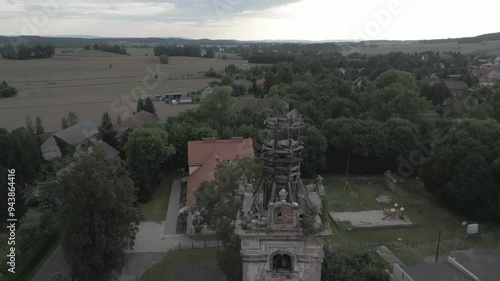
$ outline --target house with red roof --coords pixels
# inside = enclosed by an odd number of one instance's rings
[[[236,159],[251,158],[255,157],[252,139],[246,139],[239,137],[235,137],[225,140],[217,140],[213,138],[206,138],[201,141],[188,141],[188,156],[189,176],[187,182],[186,209],[191,210],[195,203],[195,193],[201,183],[205,181],[211,181],[215,180],[214,175],[217,164],[222,163],[228,163]],[[190,214],[187,221],[187,230],[188,234],[193,234],[192,219]]]
[[[500,74],[500,68],[497,66],[491,66],[493,67],[488,67],[476,68],[472,69],[472,72],[475,76],[480,77],[494,77]]]

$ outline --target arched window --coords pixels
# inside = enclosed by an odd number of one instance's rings
[[[278,254],[280,253],[273,255],[272,260],[271,268],[272,270],[285,271],[292,271],[292,259],[290,255],[286,254]]]

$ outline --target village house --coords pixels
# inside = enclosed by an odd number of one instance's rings
[[[457,96],[466,93],[466,92],[468,88],[467,84],[463,81],[459,80],[444,80],[442,81],[431,81],[429,84],[432,86],[436,84],[443,83],[446,85],[446,86],[450,91],[453,96]]]
[[[81,146],[89,144],[97,140],[98,130],[98,126],[93,122],[89,121],[85,121],[57,132],[43,143],[40,147],[43,159],[46,161],[51,161],[65,154],[79,150]]]
[[[369,81],[369,78],[366,76],[363,76],[359,77],[354,81],[354,85],[357,87],[363,87],[367,85]]]
[[[121,122],[116,128],[117,131],[119,135],[123,135],[123,133],[129,129],[135,129],[144,125],[144,124],[151,123],[159,122],[160,120],[156,115],[143,110],[130,116]]]
[[[256,87],[259,89],[263,89],[265,85],[265,78],[259,78],[261,79],[257,79],[255,83],[256,83]]]
[[[213,138],[206,138],[201,141],[188,141],[188,162],[189,174],[187,182],[186,209],[191,210],[195,203],[195,193],[201,183],[205,181],[213,181],[216,166],[220,163],[228,163],[236,159],[251,158],[255,157],[252,139],[247,139],[236,137],[226,140],[217,140]],[[187,220],[187,234],[194,234],[194,230],[192,226],[192,216],[190,213]]]

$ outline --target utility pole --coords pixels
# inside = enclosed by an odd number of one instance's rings
[[[441,237],[442,231],[440,230],[439,229],[438,240],[436,254],[435,259],[435,263],[439,262],[438,261],[439,254],[440,244]]]

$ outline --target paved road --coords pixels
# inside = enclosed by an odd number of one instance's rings
[[[61,246],[58,246],[57,248],[33,278],[32,281],[52,281],[52,276],[54,272],[60,272],[68,274],[70,270],[69,265],[66,263],[63,250]]]
[[[176,233],[177,222],[180,200],[181,186],[180,179],[174,179],[172,182],[171,191],[170,195],[168,208],[163,228],[163,235],[175,235]]]

